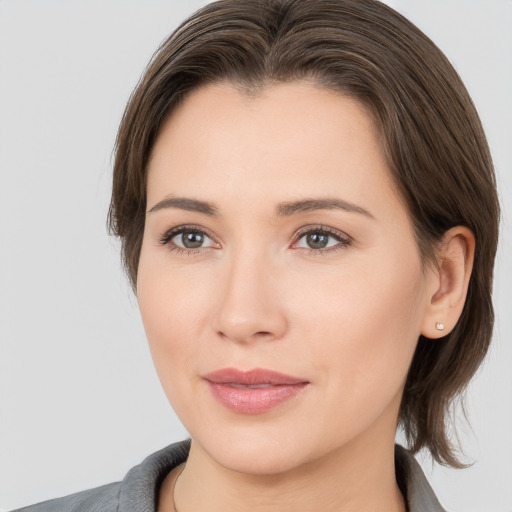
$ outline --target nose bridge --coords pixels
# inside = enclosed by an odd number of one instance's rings
[[[223,277],[224,282],[221,288],[215,328],[218,333],[236,342],[247,342],[259,339],[276,339],[282,337],[286,328],[286,319],[282,310],[279,306],[279,297],[277,287],[278,281],[275,277],[275,261],[267,251],[246,246],[232,251],[225,261],[226,268]]]

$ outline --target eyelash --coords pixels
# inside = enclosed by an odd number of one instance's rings
[[[296,250],[299,249],[306,249],[308,254],[317,255],[336,252],[352,245],[353,241],[348,235],[327,226],[317,225],[319,226],[308,226],[300,230],[294,237],[294,241],[291,247]],[[185,232],[190,231],[199,233],[205,235],[212,240],[214,240],[213,236],[203,228],[195,225],[182,225],[171,229],[163,234],[159,241],[159,245],[167,246],[168,250],[181,255],[191,256],[195,255],[208,248],[201,248],[189,249],[180,247],[174,244],[171,245],[171,240],[175,237]],[[319,249],[307,248],[301,248],[293,247],[305,236],[310,233],[314,233],[327,236],[339,242],[331,247]]]
[[[327,226],[317,225],[319,226],[308,226],[300,230],[294,237],[294,241],[292,246],[297,244],[301,239],[309,233],[314,233],[328,236],[339,242],[335,245],[327,248],[320,249],[306,248],[300,248],[308,250],[308,254],[315,255],[324,255],[327,253],[332,253],[344,249],[349,246],[352,245],[353,241],[348,235]]]
[[[175,253],[182,255],[192,256],[199,253],[203,248],[183,248],[176,245],[170,243],[173,238],[185,232],[190,231],[200,233],[205,235],[210,239],[214,240],[213,236],[208,233],[205,229],[198,226],[192,225],[181,225],[183,226],[178,226],[164,233],[164,235],[160,238],[159,243],[163,246],[167,246],[168,250]]]

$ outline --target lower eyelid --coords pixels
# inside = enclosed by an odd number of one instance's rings
[[[182,247],[175,245],[172,246],[168,246],[169,253],[170,252],[175,252],[178,254],[184,254],[188,255],[188,256],[197,254],[198,253],[202,251],[199,249],[190,249]]]
[[[335,250],[347,247],[351,245],[351,241],[349,240],[336,240],[338,241],[334,244],[330,245],[323,248],[316,249],[309,247],[297,247],[297,249],[302,249],[307,250],[313,252],[322,252],[335,251]]]

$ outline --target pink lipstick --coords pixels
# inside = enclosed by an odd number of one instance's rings
[[[266,412],[299,394],[309,383],[309,381],[266,369],[254,369],[247,371],[243,371],[233,368],[225,368],[202,376],[216,400],[229,409],[242,414],[258,414]]]

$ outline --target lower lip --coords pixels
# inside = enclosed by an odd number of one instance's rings
[[[303,383],[279,385],[274,385],[262,388],[234,387],[227,384],[207,382],[210,390],[218,402],[229,409],[242,414],[260,414],[268,411],[291,399],[296,396],[307,387],[308,383]]]

